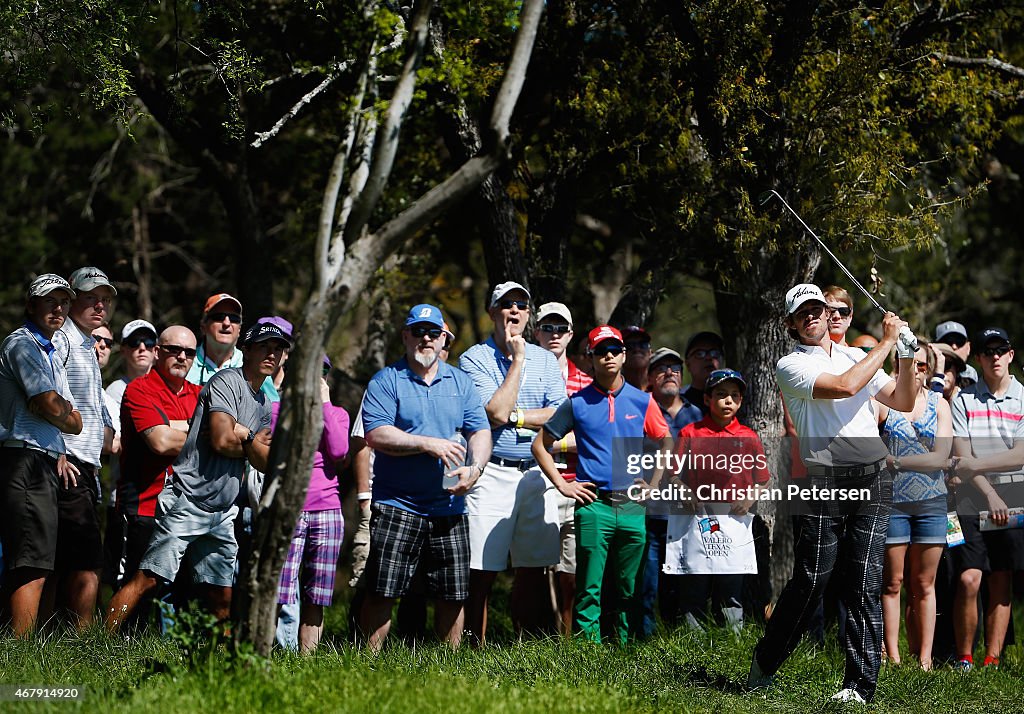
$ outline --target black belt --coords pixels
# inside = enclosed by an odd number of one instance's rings
[[[839,466],[834,467],[815,465],[807,467],[807,472],[809,476],[824,476],[854,478],[874,475],[885,469],[885,458],[874,463],[863,465]]]
[[[489,460],[490,462],[504,467],[516,468],[517,470],[524,471],[529,469],[536,465],[536,461],[533,459],[506,459],[492,455]]]
[[[627,490],[611,490],[597,489],[597,498],[602,501],[615,505],[619,505],[631,502],[635,499],[630,498]]]

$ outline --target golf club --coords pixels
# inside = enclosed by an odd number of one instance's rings
[[[817,242],[822,249],[831,257],[833,261],[870,302],[884,315],[888,312],[853,275],[839,259],[778,192],[773,189],[761,194],[761,205],[766,204],[773,196],[777,198],[793,217],[795,217],[804,228]],[[917,347],[916,336],[913,341],[912,349],[916,351]],[[909,333],[909,328],[905,328]]]

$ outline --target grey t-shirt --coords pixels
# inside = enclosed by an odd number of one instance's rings
[[[271,406],[262,391],[252,389],[245,380],[241,368],[229,368],[217,372],[200,392],[196,409],[191,420],[186,442],[173,466],[173,482],[196,506],[211,513],[226,511],[235,503],[244,471],[245,459],[222,456],[212,448],[210,438],[210,413],[223,412],[233,417],[236,422],[255,432],[270,426]]]

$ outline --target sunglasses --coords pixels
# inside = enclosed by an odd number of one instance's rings
[[[559,335],[566,334],[571,331],[571,327],[566,324],[541,324],[538,328],[541,332]]]
[[[233,324],[240,324],[242,320],[241,315],[236,313],[224,312],[212,312],[207,314],[207,322],[222,322],[226,318]]]
[[[955,336],[957,337],[944,338],[938,342],[946,344],[956,349],[963,347],[967,343],[967,339],[960,336]]]
[[[987,357],[1002,357],[1012,350],[1010,346],[1001,346],[999,347],[991,347],[981,350],[981,354]]]
[[[838,313],[843,318],[849,317],[852,313],[852,308],[845,306],[828,306],[829,311],[834,313]]]
[[[499,303],[501,309],[510,309],[514,306],[520,310],[524,311],[529,309],[529,301],[500,300]]]
[[[656,374],[660,374],[670,372],[682,374],[682,364],[672,363],[674,364],[661,364],[654,367],[652,371]]]
[[[917,372],[923,374],[928,372],[928,366],[927,362],[923,362],[917,361],[915,364]]]
[[[410,334],[416,338],[421,338],[426,335],[432,340],[436,340],[443,334],[443,330],[440,328],[429,328],[418,326],[410,328]]]
[[[192,359],[196,356],[197,350],[194,348],[189,348],[173,344],[165,345],[163,344],[158,347],[168,354],[176,356],[183,352],[187,359]]]
[[[93,338],[96,344],[104,344],[107,349],[112,349],[114,344],[114,340],[110,338],[103,337],[99,335],[92,335]]]
[[[645,342],[630,342],[625,346],[625,350],[629,352],[641,352],[650,350],[650,342],[649,341]]]
[[[724,357],[722,351],[717,349],[696,349],[689,353],[688,357],[695,357],[699,359],[705,359],[720,360]]]
[[[826,308],[824,305],[817,305],[802,309],[792,315],[798,321],[802,321],[811,318],[818,318],[822,315]]]
[[[157,342],[155,338],[149,337],[145,337],[141,338],[132,338],[122,343],[124,345],[134,350],[135,349],[142,345],[151,350],[156,346]]]
[[[593,350],[592,354],[597,357],[603,357],[607,355],[618,356],[624,353],[625,349],[622,345],[611,345],[613,346],[598,347]]]

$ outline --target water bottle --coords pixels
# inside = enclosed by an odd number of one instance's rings
[[[463,462],[450,466],[446,463],[444,466],[444,474],[441,487],[445,490],[455,487],[459,481],[459,476],[453,473],[459,468],[465,465],[466,462],[464,458]],[[467,446],[467,442],[462,433],[461,429],[457,429],[455,433],[449,440],[462,445],[465,449]]]

